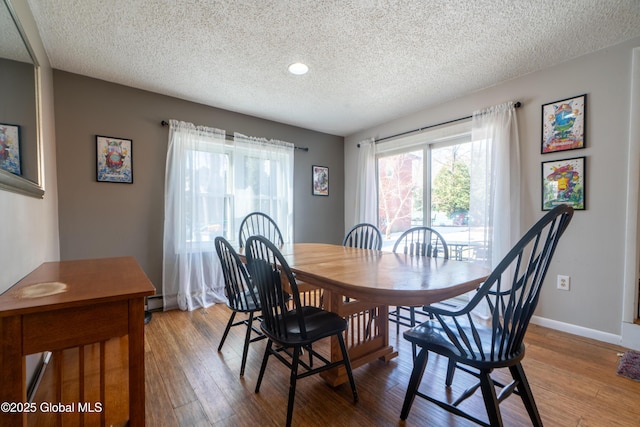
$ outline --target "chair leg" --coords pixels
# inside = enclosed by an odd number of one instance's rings
[[[420,352],[415,360],[404,401],[400,416],[401,420],[405,420],[408,416],[426,367],[428,359],[428,352],[425,348],[421,348]]]
[[[352,368],[343,335],[341,333],[337,335],[338,340],[341,350],[343,359],[352,391],[354,402],[358,402],[358,396],[355,382],[352,371]]]
[[[221,351],[222,348],[230,329],[233,323],[236,313],[235,311],[232,311],[231,315],[227,324],[224,332],[222,338],[218,347],[218,351]]]
[[[396,335],[400,334],[399,333],[400,319],[400,313],[401,307],[399,306],[397,306],[395,311],[396,321]]]
[[[410,319],[410,324],[412,328],[416,325],[415,310],[415,309],[412,305],[409,309]],[[417,351],[417,347],[415,343],[412,343],[412,353],[413,359],[415,362]]]
[[[250,311],[249,317],[247,321],[247,325],[243,350],[242,360],[241,365],[240,376],[243,377],[246,363],[249,345],[251,339],[251,335],[254,317],[254,313]]]
[[[290,381],[289,393],[288,400],[287,415],[286,426],[291,427],[293,408],[295,395],[297,375],[299,360],[301,351],[301,347],[295,347],[294,349],[291,366]]]
[[[445,383],[447,387],[450,387],[452,383],[456,367],[456,363],[454,360],[450,359],[449,358],[447,370],[446,379]]]
[[[269,356],[270,356],[272,349],[272,347],[273,343],[271,339],[269,339],[265,349],[265,351],[260,371],[255,390],[255,393],[258,393],[266,368]]]
[[[372,324],[374,317],[374,310],[369,310],[368,313],[369,313],[369,317],[365,328],[365,339],[366,339],[370,338],[371,334]]]
[[[479,376],[480,380],[480,384],[489,422],[492,427],[502,427],[503,423],[500,412],[499,404],[496,393],[495,386],[488,371],[481,371]]]
[[[517,387],[524,405],[526,408],[532,422],[532,425],[538,427],[543,425],[540,415],[527,379],[521,363],[518,364],[509,368],[513,377],[518,383]]]

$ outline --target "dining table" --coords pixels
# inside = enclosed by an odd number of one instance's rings
[[[322,292],[321,303],[323,308],[336,313],[348,320],[349,324],[345,336],[352,367],[356,368],[377,359],[388,361],[397,356],[397,352],[389,342],[388,327],[388,307],[397,305],[412,306],[428,305],[455,297],[476,289],[488,276],[491,270],[479,264],[448,259],[414,256],[408,254],[356,248],[324,243],[289,243],[281,246],[280,250],[297,280],[305,285],[300,287],[301,292]],[[348,380],[344,366],[320,373],[325,381],[334,387]],[[334,336],[331,340],[330,360],[338,360],[342,357],[338,341]]]

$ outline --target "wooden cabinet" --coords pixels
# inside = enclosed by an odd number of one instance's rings
[[[133,257],[121,257],[44,263],[0,296],[0,376],[3,380],[0,389],[0,402],[7,402],[14,407],[4,405],[0,417],[0,426],[26,425],[27,413],[19,410],[26,401],[25,366],[25,356],[29,354],[66,349],[104,342],[115,337],[128,336],[128,370],[129,426],[144,426],[145,405],[144,350],[144,297],[155,294],[155,289]],[[100,371],[100,396],[104,403],[104,369]],[[73,409],[82,409],[82,394]],[[80,389],[84,393],[83,378],[79,375]],[[100,424],[105,425],[104,412]]]

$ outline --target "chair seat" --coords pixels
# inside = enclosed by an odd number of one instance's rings
[[[306,340],[301,335],[298,320],[296,316],[296,310],[289,311],[284,320],[284,328],[286,331],[286,339],[281,335],[276,335],[270,331],[266,325],[266,321],[261,322],[261,328],[264,334],[274,341],[282,345],[289,346],[304,346],[323,338],[331,336],[344,331],[347,327],[347,320],[332,312],[325,311],[316,307],[306,306],[302,308],[305,320],[306,332]]]
[[[516,353],[508,355],[500,354],[500,349],[503,345],[502,341],[499,336],[492,345],[492,328],[475,324],[473,333],[471,327],[467,324],[461,324],[457,326],[465,333],[455,332],[455,337],[462,342],[461,335],[472,337],[475,332],[482,343],[482,352],[476,349],[472,351],[465,348],[464,352],[456,346],[448,336],[446,331],[437,320],[429,320],[403,332],[404,338],[416,345],[447,357],[463,364],[481,369],[489,366],[494,368],[510,366],[520,361],[524,355],[525,345],[521,345]],[[456,331],[457,327],[450,323],[451,330]]]

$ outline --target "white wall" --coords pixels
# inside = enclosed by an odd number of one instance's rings
[[[0,209],[2,213],[2,225],[0,231],[0,294],[45,261],[59,261],[59,248],[55,138],[52,71],[26,0],[12,0],[12,3],[41,66],[41,114],[43,125],[42,134],[44,146],[44,178],[45,192],[43,200],[0,190]]]
[[[640,45],[640,37],[615,46],[525,76],[347,137],[345,143],[345,227],[353,223],[353,201],[355,197],[355,176],[358,142],[369,137],[377,138],[470,115],[475,110],[509,101],[520,101],[524,104],[518,111],[518,119],[522,157],[522,225],[525,230],[541,216],[541,162],[586,155],[586,211],[577,211],[562,241],[550,268],[537,312],[537,322],[610,342],[620,342],[622,324],[627,196],[628,185],[637,186],[638,182],[628,183],[629,123],[632,51]],[[541,125],[541,105],[578,95],[587,93],[586,149],[540,155]],[[571,275],[571,292],[556,290],[555,279],[558,274]]]

